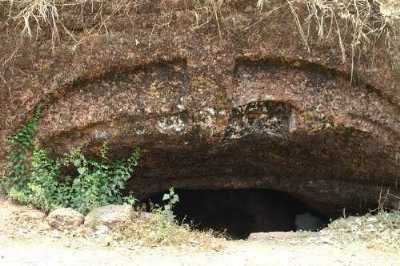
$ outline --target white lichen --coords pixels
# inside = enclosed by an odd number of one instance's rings
[[[157,128],[159,132],[165,134],[182,133],[186,127],[186,125],[184,121],[178,116],[172,116],[170,117],[164,117],[157,121]]]
[[[109,138],[110,138],[110,133],[102,130],[98,130],[96,129],[94,134],[94,138],[97,140],[105,140]]]

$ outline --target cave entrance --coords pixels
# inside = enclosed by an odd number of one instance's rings
[[[178,221],[192,224],[196,229],[205,230],[211,229],[218,232],[223,232],[229,237],[233,239],[244,239],[248,237],[250,233],[256,232],[291,231],[302,230],[315,231],[327,226],[328,219],[317,212],[309,208],[286,193],[262,189],[210,190],[199,190],[179,189],[175,191],[180,197],[179,203],[175,206],[174,211]],[[149,198],[153,203],[160,204],[164,193],[159,193]]]

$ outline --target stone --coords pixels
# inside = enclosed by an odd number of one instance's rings
[[[70,208],[58,208],[48,214],[47,220],[48,224],[53,228],[60,230],[63,230],[76,228],[83,224],[84,220],[84,216],[80,213],[77,211]]]
[[[124,223],[131,222],[133,217],[135,213],[131,205],[107,205],[105,206],[99,207],[92,210],[86,215],[85,220],[85,225],[95,228],[103,225],[108,227],[113,228]]]

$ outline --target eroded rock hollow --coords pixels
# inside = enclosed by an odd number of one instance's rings
[[[178,221],[188,224],[195,228],[208,231],[210,229],[218,233],[223,233],[227,236],[236,239],[245,239],[252,233],[256,232],[297,231],[316,231],[325,227],[330,220],[316,211],[306,206],[299,200],[286,193],[262,189],[258,189],[210,190],[204,189],[202,190],[177,190],[176,192],[179,196],[179,200],[173,207],[173,211]],[[162,204],[163,193],[158,193],[149,198],[147,202],[154,204]]]
[[[258,11],[255,1],[236,0],[222,5],[217,19],[206,9],[181,1],[157,0],[131,6],[123,12],[112,13],[112,4],[102,6],[104,14],[114,15],[106,30],[91,34],[83,29],[100,23],[90,7],[82,6],[81,12],[71,9],[62,13],[74,17],[85,16],[82,25],[65,25],[81,41],[75,42],[66,36],[57,45],[44,33],[35,40],[21,40],[18,35],[8,33],[13,24],[0,24],[1,47],[0,56],[6,64],[1,72],[1,159],[5,161],[6,137],[20,128],[40,103],[44,110],[39,129],[38,141],[56,155],[83,144],[87,152],[95,153],[106,141],[114,158],[126,157],[135,145],[142,149],[140,166],[130,181],[129,188],[138,198],[144,199],[172,187],[189,190],[266,189],[285,193],[327,217],[338,216],[345,209],[352,213],[363,212],[381,205],[398,209],[399,179],[400,88],[383,40],[378,40],[374,49],[374,65],[370,65],[371,53],[357,55],[357,65],[350,59],[343,61],[342,44],[334,37],[320,42],[312,26],[308,50],[286,1],[272,1],[273,6],[281,6],[278,13],[270,10]],[[305,5],[299,2],[296,6],[300,18],[307,17]],[[1,18],[6,22],[4,9]]]

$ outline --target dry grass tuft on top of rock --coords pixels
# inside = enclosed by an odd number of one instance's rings
[[[340,245],[341,244],[346,244],[353,243],[363,245],[368,248],[386,251],[400,251],[400,211],[393,211],[391,212],[381,211],[376,214],[368,214],[358,217],[350,217],[338,219],[329,224],[328,228],[322,230],[321,235]]]
[[[178,223],[172,213],[161,209],[156,209],[149,215],[142,215],[139,213],[138,217],[132,222],[121,224],[113,231],[114,238],[119,241],[127,242],[134,246],[155,247],[164,246],[185,247],[191,247],[203,250],[221,250],[225,241],[226,241],[222,236],[218,235],[211,231],[200,231],[192,229],[189,224],[178,224]]]
[[[339,40],[342,37],[338,23],[339,19],[345,19],[349,24],[349,28],[354,27],[354,40],[353,44],[357,45],[356,41],[370,41],[369,37],[370,33],[382,34],[386,23],[399,19],[400,13],[395,11],[399,4],[399,0],[357,0],[353,1],[343,0],[286,0],[286,7],[292,11],[295,22],[300,24],[296,6],[300,3],[305,5],[309,12],[305,22],[312,23],[313,21],[317,23],[319,36],[323,38],[329,35],[338,35]],[[98,11],[101,15],[101,8],[106,1],[102,0],[93,1],[89,0],[77,1],[79,0],[0,0],[0,5],[9,8],[8,16],[23,25],[22,34],[32,36],[43,28],[50,27],[54,36],[61,31],[66,29],[63,25],[63,13],[76,7],[83,8],[88,4],[94,10],[100,7]],[[203,4],[210,6],[212,11],[209,15],[217,17],[218,28],[220,28],[218,17],[221,9],[231,1],[222,0],[218,1],[214,0],[206,0]],[[112,10],[111,15],[129,8],[133,4],[126,0],[115,0],[112,6]],[[270,8],[279,10],[282,7],[276,8],[271,0],[253,0],[259,9]],[[307,37],[306,35],[310,30],[299,24],[303,40],[308,45]],[[376,22],[373,24],[367,24],[371,19]],[[112,16],[104,19],[106,20],[112,20]]]

